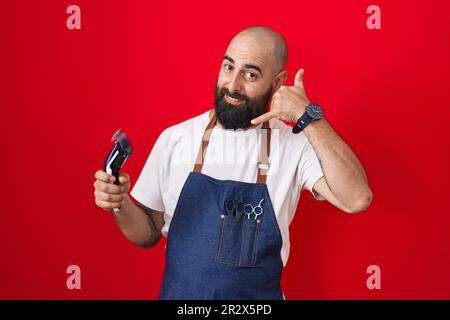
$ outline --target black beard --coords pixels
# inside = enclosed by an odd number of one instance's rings
[[[268,104],[270,100],[272,91],[272,86],[264,94],[253,99],[251,99],[247,96],[236,93],[230,94],[229,90],[223,87],[220,91],[216,83],[215,94],[215,110],[216,116],[221,125],[226,129],[247,129],[252,125],[251,120],[267,112],[268,110]],[[243,106],[235,106],[225,101],[224,98],[225,94],[232,98],[244,100]]]

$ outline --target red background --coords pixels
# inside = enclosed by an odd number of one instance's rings
[[[223,54],[232,36],[242,28],[256,24],[272,26],[285,36],[289,44],[288,81],[292,85],[295,72],[302,66],[305,70],[304,82],[308,97],[322,105],[331,124],[359,156],[367,171],[374,198],[371,209],[357,215],[347,215],[328,203],[315,201],[309,193],[304,193],[291,229],[291,255],[283,276],[283,288],[288,299],[356,298],[373,299],[450,298],[450,210],[448,189],[450,156],[449,111],[450,56],[449,23],[450,2],[445,0],[415,1],[225,1],[46,1],[0,0],[0,67],[1,143],[0,298],[73,299],[157,299],[164,266],[164,241],[146,251],[133,246],[122,236],[111,215],[95,206],[93,192],[94,172],[99,169],[111,146],[110,137],[120,126],[126,131],[134,146],[134,154],[125,167],[134,183],[158,135],[164,128],[199,114],[212,107],[214,86]],[[380,5],[382,13],[382,30],[367,30],[365,9],[372,4]],[[366,268],[373,263],[381,267],[381,290],[368,290]],[[81,290],[68,290],[66,269],[71,263],[81,267]],[[72,3],[81,7],[81,30],[68,30],[66,9]]]

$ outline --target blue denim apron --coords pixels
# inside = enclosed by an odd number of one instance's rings
[[[194,171],[189,174],[180,194],[169,230],[166,245],[166,263],[163,282],[160,293],[160,299],[283,299],[280,283],[283,265],[280,253],[282,244],[281,235],[265,181],[268,169],[270,150],[270,128],[268,122],[264,123],[261,130],[261,142],[259,163],[256,169],[258,172],[256,184],[230,180],[219,180],[201,173],[203,162],[203,156],[207,148],[211,131],[217,121],[213,110],[212,118],[205,130]],[[233,200],[238,210],[227,210],[225,204],[230,204],[229,209],[233,209]]]

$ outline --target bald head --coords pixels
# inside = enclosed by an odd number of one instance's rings
[[[287,61],[287,44],[285,40],[278,32],[271,28],[264,26],[252,26],[241,31],[235,36],[230,44],[240,43],[243,41],[252,43],[254,49],[262,52],[268,58],[272,60],[271,63],[273,64],[274,72],[278,72],[284,69]]]

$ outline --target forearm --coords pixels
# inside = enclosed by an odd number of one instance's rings
[[[356,156],[350,148],[337,134],[332,128],[325,118],[312,123],[305,128],[304,131],[315,151],[321,163],[327,184],[335,197],[347,208],[360,207],[362,203],[369,203],[372,195],[368,183],[367,177],[364,168]]]
[[[129,241],[143,248],[146,248],[155,245],[159,240],[161,236],[161,232],[156,228],[152,220],[143,208],[142,208],[137,205],[128,197],[123,205],[122,205],[119,213],[114,215],[116,222],[124,235]]]

